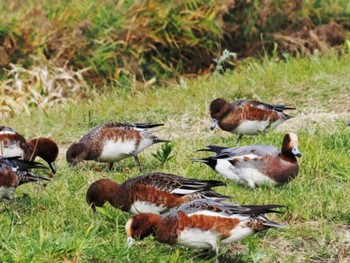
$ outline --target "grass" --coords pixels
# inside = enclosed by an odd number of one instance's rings
[[[136,175],[154,171],[162,171],[190,177],[206,179],[221,179],[227,183],[227,187],[217,188],[219,192],[234,196],[233,202],[244,204],[258,204],[277,203],[287,206],[286,212],[280,215],[271,216],[274,220],[290,225],[288,229],[271,230],[251,237],[241,242],[224,247],[221,251],[221,259],[232,262],[349,262],[350,206],[347,202],[350,198],[350,144],[349,129],[344,122],[350,120],[348,75],[350,71],[349,56],[339,57],[334,54],[322,57],[316,56],[306,59],[289,59],[285,62],[266,59],[261,62],[247,59],[234,70],[223,75],[213,75],[194,80],[186,80],[187,85],[170,84],[166,86],[136,87],[127,81],[122,85],[118,84],[85,101],[69,102],[64,105],[57,104],[46,110],[47,115],[33,105],[30,116],[19,113],[11,118],[3,119],[1,124],[11,126],[28,138],[36,136],[48,136],[54,138],[60,146],[60,154],[57,161],[58,173],[46,187],[36,184],[18,187],[16,194],[16,200],[12,208],[7,202],[0,203],[0,259],[5,262],[205,262],[214,260],[205,257],[200,250],[166,246],[148,238],[129,250],[125,249],[126,238],[123,227],[130,216],[105,204],[94,216],[85,201],[85,193],[90,183],[102,177],[108,177],[119,182]],[[235,146],[237,137],[219,130],[209,131],[208,108],[210,101],[218,96],[233,100],[241,97],[258,99],[275,103],[283,102],[297,107],[296,117],[268,134],[254,137],[243,137],[239,144],[270,144],[279,148],[285,131],[297,131],[303,155],[300,160],[301,171],[296,179],[283,187],[263,187],[252,190],[226,180],[202,164],[191,163],[190,158],[205,156],[195,151],[209,144]],[[131,157],[115,165],[115,170],[109,173],[107,164],[85,163],[73,170],[69,169],[65,160],[65,152],[68,146],[93,127],[108,120],[129,121],[148,121],[166,123],[153,132],[163,138],[172,140],[172,158],[162,163],[151,153],[162,153],[161,145],[153,146],[140,155],[141,171],[137,170]]]

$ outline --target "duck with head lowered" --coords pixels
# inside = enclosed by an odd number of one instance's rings
[[[154,135],[147,130],[164,124],[140,123],[130,124],[132,123],[111,122],[96,127],[82,137],[78,143],[75,143],[70,146],[66,153],[66,158],[70,168],[85,160],[93,160],[99,162],[109,163],[109,169],[111,170],[113,166],[113,163],[129,157],[133,157],[138,168],[140,165],[138,154],[148,147],[154,144],[164,142],[170,142]]]
[[[34,161],[38,156],[47,162],[52,172],[56,173],[55,161],[58,155],[59,151],[57,144],[53,140],[49,138],[42,137],[38,138],[34,138],[27,141],[24,137],[13,129],[9,127],[5,126],[0,126],[0,156],[7,157],[14,157],[21,156],[25,160]]]
[[[160,172],[155,172],[131,178],[120,184],[106,178],[93,182],[87,190],[86,199],[91,208],[95,211],[96,206],[101,207],[107,201],[114,207],[133,214],[144,213],[165,213],[178,206],[195,199],[203,199],[224,200],[231,197],[215,192],[212,188],[226,185],[225,183],[215,180],[201,180],[193,178],[182,177],[177,175]]]

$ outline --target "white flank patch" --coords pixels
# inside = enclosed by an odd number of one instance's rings
[[[255,231],[251,229],[252,228],[246,226],[242,226],[242,223],[241,223],[233,229],[230,233],[231,234],[228,238],[221,240],[222,245],[223,244],[229,244],[233,242],[237,242],[255,233]]]
[[[218,159],[216,164],[215,169],[218,173],[227,178],[236,182],[238,182],[240,179],[237,173],[232,168],[232,167],[234,168],[230,162],[226,159]]]
[[[204,230],[197,228],[185,228],[185,230],[180,233],[178,240],[178,244],[179,244],[194,248],[213,248],[217,247],[217,243],[219,240],[219,233],[214,230]],[[245,225],[248,219],[250,221],[250,216],[246,215],[236,214],[229,216],[225,216],[221,214],[210,211],[205,210],[201,210],[189,215],[189,216],[196,215],[200,214],[208,216],[213,216],[225,218],[231,218],[233,219],[238,218],[241,222],[235,228],[230,231],[231,236],[227,238],[220,241],[220,244],[227,244],[239,241],[255,233],[255,231]]]
[[[101,154],[99,158],[100,163],[101,162],[113,162],[121,160],[131,156],[131,153],[135,151],[136,140],[127,140],[123,141],[119,140],[115,141],[114,140],[110,140],[106,142],[105,142],[102,153]]]
[[[161,205],[162,206],[157,206],[154,204],[149,202],[143,201],[135,201],[133,205],[132,205],[130,209],[130,213],[134,214],[145,213],[154,213],[159,214],[166,210],[167,209],[165,206]]]
[[[245,121],[244,121],[236,128],[235,133],[240,134],[257,134],[257,133],[265,131],[266,129],[270,124],[270,120],[262,121],[253,121],[247,120]]]
[[[275,184],[275,182],[267,176],[262,173],[256,169],[252,168],[244,168],[242,169],[238,169],[236,170],[240,170],[239,175],[240,179],[240,183],[246,184],[247,185],[253,188],[257,185],[259,185],[269,183]]]
[[[9,157],[22,156],[23,152],[21,148],[16,144],[18,143],[12,144],[14,143],[4,146],[2,142],[0,142],[0,155],[4,157]]]
[[[271,128],[274,129],[285,121],[284,119],[278,119],[278,120],[274,122],[271,124]]]
[[[207,231],[197,228],[186,228],[182,231],[181,231],[178,237],[178,244],[193,248],[215,248],[217,247],[217,243],[218,233],[215,231],[211,230],[207,230]]]
[[[216,171],[225,177],[236,182],[246,185],[253,188],[257,185],[265,184],[266,183],[271,183],[275,184],[275,182],[267,176],[262,173],[256,169],[249,167],[250,168],[244,167],[240,167],[239,162],[236,166],[232,164],[226,159],[218,159],[216,167],[215,166]],[[236,159],[240,162],[249,162],[249,160],[243,161],[244,158],[248,158],[254,160],[252,159],[259,158],[259,159],[262,157],[252,154],[240,156],[236,156],[232,159]]]
[[[11,199],[9,200],[13,199],[14,194],[15,192],[15,188],[11,187],[12,188],[0,187],[0,199]]]
[[[137,154],[141,152],[145,149],[153,144],[153,140],[148,138],[142,138],[138,147],[135,151],[136,153]]]

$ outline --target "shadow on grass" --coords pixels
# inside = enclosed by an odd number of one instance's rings
[[[207,260],[211,262],[216,262],[216,260],[221,263],[242,263],[247,262],[245,259],[244,255],[240,253],[236,253],[234,254],[225,249],[226,250],[219,251],[219,255],[217,259],[216,256],[215,251],[209,249],[205,249],[194,253],[194,258],[197,259],[203,260]]]

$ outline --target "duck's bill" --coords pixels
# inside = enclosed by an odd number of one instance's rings
[[[211,123],[210,129],[213,130],[215,129],[218,124],[218,120],[214,119],[213,119]]]
[[[295,156],[299,157],[303,156],[302,155],[298,148],[297,147],[293,147],[292,152]]]
[[[135,239],[133,239],[133,238],[129,236],[127,239],[126,246],[128,248],[130,248],[134,243]]]
[[[55,162],[51,162],[50,164],[49,162],[49,166],[54,174],[56,173],[56,167]]]

